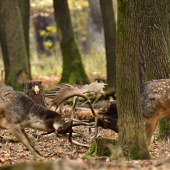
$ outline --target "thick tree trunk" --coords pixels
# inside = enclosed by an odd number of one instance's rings
[[[63,69],[62,76],[60,82],[60,83],[63,82],[71,84],[84,84],[89,83],[89,79],[86,73],[85,72],[80,53],[75,40],[73,31],[72,26],[69,10],[67,0],[62,0],[64,1],[58,0],[53,0],[55,12],[55,17],[57,25],[57,31],[63,58]]]
[[[107,83],[109,88],[115,90],[116,88],[116,26],[114,12],[112,2],[112,0],[100,0],[100,3],[102,15],[104,27],[105,39],[106,61],[107,59]]]
[[[5,61],[7,56],[4,55],[4,54],[8,54],[9,58],[9,65],[10,67],[9,72],[6,83],[8,85],[10,85],[19,90],[23,89],[25,81],[31,78],[29,66],[29,62],[25,44],[23,28],[22,23],[21,15],[18,0],[5,0],[7,1],[2,1],[0,2],[1,12],[2,15],[1,20],[4,26],[4,36],[6,41],[2,41],[7,44],[3,45],[7,48],[3,49],[3,53],[4,61]],[[6,63],[8,62],[4,62],[4,64],[8,64]]]
[[[165,33],[167,34],[167,24],[163,23],[164,22],[168,22],[168,18],[164,14],[164,20],[166,21],[162,21],[162,18],[159,12],[157,0],[152,0],[148,1],[146,0],[141,2],[141,17],[141,29],[142,35],[145,54],[146,60],[146,81],[153,79],[169,78],[170,69],[169,64],[170,64],[169,60],[168,51]],[[162,27],[166,24],[166,28]],[[165,8],[160,9],[165,11]],[[160,3],[159,6],[160,8]]]
[[[140,1],[141,3],[141,32],[145,58],[146,58],[146,80],[156,79],[169,78],[170,73],[170,69],[169,50],[168,48],[169,44],[169,37],[168,16],[168,9],[167,0],[163,1],[159,0],[149,0],[151,1],[144,0],[146,1]],[[169,118],[160,121],[159,126],[159,132],[158,139],[163,139],[168,137],[170,129],[169,128]]]
[[[116,76],[117,84],[117,100],[118,116],[119,138],[119,143],[125,155],[129,156],[133,159],[149,159],[150,157],[146,142],[146,138],[144,129],[144,125],[143,118],[141,113],[140,94],[139,66],[139,10],[140,12],[137,0],[126,1],[118,0],[118,14],[117,37],[117,48],[116,46],[117,51],[116,56],[117,54],[117,62],[116,60],[117,72]]]

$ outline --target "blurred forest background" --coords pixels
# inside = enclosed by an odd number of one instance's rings
[[[50,86],[56,85],[60,80],[62,73],[62,69],[63,63],[62,56],[56,25],[54,12],[53,1],[51,0],[30,0],[30,7],[29,11],[30,15],[29,22],[29,50],[30,64],[32,79],[39,79],[46,80],[51,82]],[[86,72],[91,81],[99,80],[106,81],[107,77],[106,73],[107,68],[106,63],[104,31],[100,2],[97,0],[68,0],[68,5],[70,13],[72,25],[77,44],[79,49],[84,66]],[[1,81],[5,80],[5,74],[2,53],[0,53],[0,61]],[[115,21],[116,19],[116,0],[113,0],[113,7],[115,10]],[[5,84],[12,85],[7,79]],[[79,82],[76,84],[84,84],[84,82],[80,83]],[[60,20],[65,20],[64,16]],[[21,11],[21,16],[23,16],[22,13],[22,8]],[[67,82],[68,83],[74,84],[74,80],[73,83]],[[23,4],[20,2],[21,6]],[[25,24],[26,27],[26,21]]]

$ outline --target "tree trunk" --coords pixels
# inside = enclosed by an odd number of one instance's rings
[[[54,43],[56,42],[56,37],[50,34],[47,36],[48,35],[44,36],[40,35],[40,31],[44,31],[48,33],[50,32],[46,29],[47,27],[48,26],[53,25],[55,21],[54,16],[53,14],[49,14],[48,16],[41,15],[41,13],[36,16],[32,18],[33,23],[35,30],[36,42],[36,46],[39,58],[43,55],[51,56],[49,55],[51,55],[51,51],[48,49],[45,48],[44,43],[46,41],[51,41],[53,44],[51,48],[50,46],[50,50],[52,47],[54,47]]]
[[[95,24],[98,32],[101,32],[103,28],[102,15],[99,3],[99,0],[88,0],[91,13],[91,14],[93,21]]]
[[[23,28],[25,41],[26,48],[28,57],[29,67],[30,72],[29,74],[31,75],[30,60],[29,61],[30,57],[30,47],[29,49],[30,44],[28,43],[30,43],[29,38],[29,31],[30,17],[29,19],[30,15],[30,0],[24,0],[26,1],[20,0],[19,0],[21,13],[22,21]]]
[[[89,79],[85,72],[80,53],[75,40],[73,31],[72,26],[69,10],[67,0],[62,0],[64,1],[58,0],[53,0],[54,7],[55,11],[55,17],[57,25],[57,31],[61,49],[62,53],[63,61],[63,67],[62,76],[60,82],[61,83],[62,82],[72,84],[84,84],[89,83]]]
[[[21,16],[18,0],[8,0],[4,1],[0,1],[1,13],[1,23],[3,23],[4,27],[4,32],[5,41],[1,41],[6,44],[2,45],[2,48],[5,47],[3,54],[4,62],[5,60],[4,64],[7,64],[6,57],[8,57],[9,55],[9,73],[7,78],[6,79],[6,85],[10,85],[16,89],[20,90],[22,89],[23,91],[24,84],[27,80],[31,78],[29,66],[29,62],[25,44],[24,35]],[[5,56],[5,54],[8,54],[8,56]]]
[[[19,0],[20,8],[21,12],[22,22],[24,34],[25,42],[28,55],[29,58],[29,29],[30,17],[29,19],[30,13],[30,0],[26,0],[22,1],[24,0]]]
[[[102,15],[104,27],[105,39],[106,61],[107,59],[107,83],[109,88],[115,90],[116,88],[116,26],[114,12],[112,2],[112,0],[100,0],[100,3]]]
[[[118,14],[117,37],[117,54],[116,52],[117,60],[116,62],[117,70],[116,78],[117,82],[117,102],[118,116],[119,138],[119,144],[121,147],[125,156],[129,156],[133,159],[149,159],[150,157],[146,142],[146,138],[144,129],[144,125],[143,118],[141,113],[140,94],[139,66],[139,22],[139,5],[138,7],[139,2],[136,0],[126,1],[118,0]]]
[[[148,1],[146,0],[144,1],[140,1],[141,3],[141,32],[145,58],[146,58],[146,80],[157,79],[169,78],[170,72],[170,67],[169,52],[168,48],[169,44],[169,40],[168,15],[167,0],[163,1],[159,0],[152,0]],[[159,132],[158,139],[163,139],[168,137],[170,129],[169,124],[169,118],[160,121],[159,126]]]
[[[7,39],[5,31],[5,26],[3,16],[3,10],[1,5],[1,1],[0,4],[0,24],[1,22],[0,27],[0,38],[1,48],[3,56],[4,69],[5,73],[5,82],[7,85],[7,81],[10,73],[10,66],[9,55],[7,43]]]

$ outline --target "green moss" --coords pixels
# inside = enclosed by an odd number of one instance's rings
[[[12,85],[12,76],[9,75],[7,81],[8,82],[4,82],[8,85]]]
[[[85,118],[87,119],[85,120],[89,120],[89,122],[94,122],[94,116],[90,116]]]
[[[14,90],[19,91],[20,91],[24,92],[24,87],[18,86],[13,86]]]
[[[135,160],[140,159],[140,153],[138,152],[131,152],[130,155],[131,158]]]
[[[71,84],[83,84],[90,83],[90,80],[85,71],[84,68],[80,53],[77,47],[77,45],[73,36],[68,42],[61,46],[62,53],[63,59],[63,68],[62,77],[60,81],[60,83],[64,83],[63,82]]]
[[[98,157],[103,156],[111,157],[112,153],[112,152],[108,145],[110,144],[115,145],[117,145],[118,142],[114,140],[110,139],[107,139],[102,137],[98,137],[98,138],[93,139],[91,145],[89,149],[83,157],[84,158],[92,158],[96,156]]]
[[[126,11],[127,1],[125,0],[118,0],[118,21],[117,30],[117,34],[119,31],[119,35],[121,32],[122,36],[123,34],[124,36],[126,31],[125,30],[124,19],[126,15]]]
[[[145,76],[145,80],[148,81],[152,79],[152,77],[150,73],[148,72],[146,72]]]
[[[170,118],[166,118],[159,121],[159,133],[157,137],[157,140],[161,140],[168,139],[170,135],[170,126],[169,122]]]

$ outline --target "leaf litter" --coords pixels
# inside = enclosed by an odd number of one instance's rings
[[[103,169],[109,170],[112,169],[161,169],[159,170],[166,169],[170,164],[170,146],[169,142],[165,140],[163,141],[159,141],[153,140],[153,143],[149,146],[149,150],[152,157],[152,160],[128,160],[124,159],[116,160],[110,160],[110,158],[105,157],[104,159],[98,158],[94,159],[97,164],[94,164],[94,161],[89,162],[89,160],[81,160],[91,169],[95,169],[98,164],[103,166]],[[40,131],[37,131],[30,129],[25,130],[31,139],[35,144],[35,146],[45,158],[42,160],[37,158],[36,161],[40,161],[47,162],[57,160],[62,158],[66,158],[70,160],[76,160],[81,159],[83,155],[84,155],[88,148],[83,147],[70,144],[68,140],[68,136],[61,135],[57,137],[53,134],[44,135],[44,133]],[[5,166],[26,163],[35,162],[35,160],[28,149],[20,142],[12,142],[9,141],[0,143],[0,165],[1,167]],[[109,129],[103,129],[99,126],[99,134],[97,135],[107,138],[118,140],[118,134],[113,131]],[[85,138],[79,137],[75,137],[75,140],[78,140],[78,142],[90,143],[90,137],[88,140],[87,134]],[[11,136],[11,134],[6,130],[0,130],[0,135]],[[86,127],[81,126],[76,130],[87,133],[88,131]],[[157,131],[154,134],[155,137],[157,135]]]

